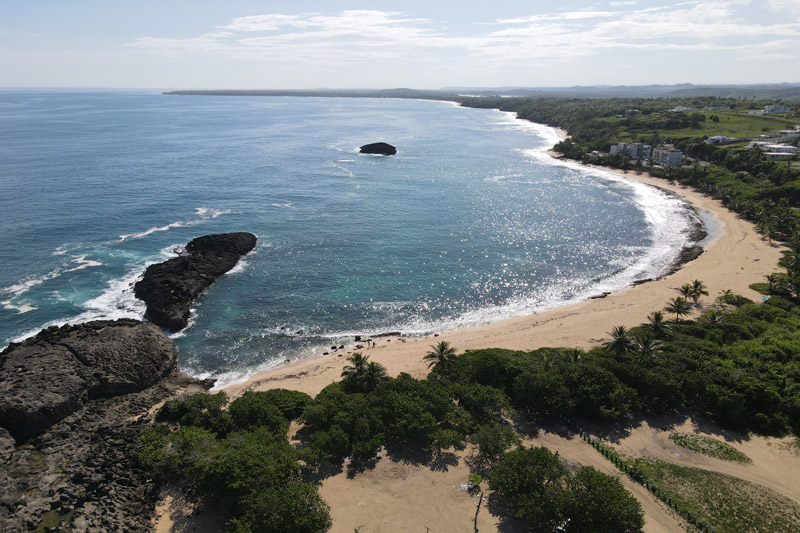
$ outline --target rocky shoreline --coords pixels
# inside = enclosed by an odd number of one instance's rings
[[[152,422],[153,407],[179,392],[207,390],[214,384],[212,380],[198,381],[177,372],[177,348],[161,328],[180,329],[185,326],[192,301],[218,277],[234,267],[240,258],[255,247],[256,237],[248,232],[202,236],[189,242],[186,254],[149,268],[136,288],[137,297],[147,300],[149,322],[127,319],[99,321],[48,328],[20,343],[11,343],[0,354],[0,531],[141,531],[151,529],[156,487],[136,461],[139,433]]]
[[[148,410],[188,385],[199,389],[212,384],[197,382],[177,373],[177,351],[171,340],[154,324],[128,319],[114,321],[96,321],[78,325],[49,328],[22,343],[9,345],[0,355],[0,480],[0,530],[7,532],[33,531],[39,528],[49,531],[59,531],[68,523],[71,531],[140,531],[148,529],[153,510],[154,487],[135,460],[139,433],[149,422]]]

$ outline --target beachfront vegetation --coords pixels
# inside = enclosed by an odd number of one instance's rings
[[[746,455],[735,448],[719,440],[699,435],[680,433],[670,433],[670,439],[678,445],[695,452],[725,460],[744,463],[750,463],[751,461]]]
[[[156,415],[161,424],[142,433],[140,460],[158,476],[180,480],[223,504],[231,531],[242,531],[258,522],[280,524],[285,531],[288,518],[299,521],[296,531],[324,531],[330,519],[315,486],[304,479],[317,479],[346,467],[351,475],[372,465],[382,450],[391,457],[440,458],[471,443],[475,446],[471,467],[488,476],[496,489],[533,531],[566,515],[539,517],[530,502],[515,501],[514,491],[495,474],[519,442],[514,421],[531,419],[528,414],[543,413],[595,421],[624,421],[641,414],[693,411],[718,422],[722,427],[777,435],[800,426],[800,340],[800,308],[793,291],[776,282],[772,296],[760,306],[727,291],[693,320],[671,323],[668,329],[655,312],[646,324],[623,332],[628,339],[624,349],[611,342],[586,352],[574,349],[544,348],[528,352],[494,349],[470,351],[455,358],[447,374],[432,370],[428,379],[417,380],[406,374],[388,378],[381,366],[364,357],[352,358],[344,379],[323,389],[315,398],[287,391],[249,392],[229,404],[223,392],[170,400]],[[596,524],[638,516],[627,505],[587,504],[578,511],[577,501],[593,501],[586,494],[614,494],[609,481],[587,471],[561,478],[558,513],[570,515],[570,531],[589,531],[578,524]],[[302,424],[291,445],[287,437],[290,417]],[[786,254],[787,273],[800,266],[799,254]],[[382,376],[368,384],[362,377],[371,364],[379,366],[374,374]],[[581,491],[587,498],[564,497]],[[532,526],[530,520],[543,520],[542,526]],[[613,517],[603,514],[614,508]]]
[[[303,397],[292,391],[270,391],[269,393],[249,392],[228,405],[225,393],[191,395],[170,400],[158,412],[157,419],[166,423],[146,429],[140,437],[139,461],[156,475],[169,479],[177,479],[219,503],[225,511],[229,520],[227,529],[238,533],[295,531],[309,533],[326,531],[331,525],[328,507],[319,495],[316,486],[302,481],[299,451],[289,444],[287,433],[289,420],[282,414],[284,407]]]

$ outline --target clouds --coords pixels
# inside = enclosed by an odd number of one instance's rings
[[[711,54],[724,61],[797,59],[800,42],[800,3],[796,0],[713,0],[650,4],[631,1],[610,2],[606,8],[593,7],[582,10],[540,12],[512,18],[486,20],[456,29],[444,22],[393,11],[348,10],[337,13],[272,13],[244,16],[221,22],[213,31],[192,38],[142,37],[130,42],[127,46],[163,56],[215,55],[251,61],[310,66],[323,69],[336,65],[362,66],[367,63],[388,62],[410,68],[499,68],[503,66],[552,65],[565,61],[592,58],[603,59],[606,55],[618,53],[645,61],[650,54],[681,51]],[[692,58],[675,56],[676,62]]]

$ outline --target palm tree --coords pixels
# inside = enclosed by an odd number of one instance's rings
[[[363,374],[368,361],[368,356],[364,356],[359,352],[354,352],[347,360],[353,364],[349,365],[346,365],[342,371],[341,377],[347,380],[358,380]]]
[[[646,362],[655,356],[659,352],[663,350],[664,346],[660,341],[656,339],[650,331],[639,331],[633,335],[633,343],[635,352],[639,355],[642,362]]]
[[[602,344],[605,348],[614,352],[618,357],[632,349],[632,343],[628,329],[624,326],[615,326],[609,334],[611,335],[611,339]]]
[[[718,324],[724,321],[726,314],[723,310],[716,308],[711,309],[702,315],[701,319],[704,323],[713,325],[714,324]]]
[[[768,286],[768,294],[776,294],[780,289],[781,285],[783,281],[783,276],[778,273],[773,273],[765,276]]]
[[[701,296],[708,296],[709,294],[705,285],[702,281],[695,279],[691,285],[691,293],[690,295],[696,306]]]
[[[687,284],[682,285],[679,289],[676,289],[684,300],[687,300],[692,297],[693,290],[691,284],[685,283]]]
[[[725,289],[727,290],[722,290],[716,300],[720,304],[727,304],[728,302],[734,295],[733,291],[730,289]]]
[[[434,367],[432,369],[441,375],[449,373],[456,363],[456,350],[445,341],[442,341],[437,344],[431,346],[431,350],[422,359],[428,362],[428,368]]]
[[[669,325],[666,322],[662,311],[655,311],[648,316],[650,330],[655,338],[663,338],[669,333],[670,329]]]
[[[557,350],[553,349],[547,349],[541,354],[543,368],[546,370],[552,369],[560,359],[560,354]]]
[[[676,297],[669,300],[667,306],[665,306],[664,310],[670,313],[674,313],[676,316],[675,322],[679,322],[682,315],[687,315],[691,312],[691,308],[688,302],[684,298],[680,297]]]
[[[563,360],[571,364],[575,364],[581,361],[587,354],[582,350],[578,348],[574,348],[572,349],[568,349],[563,352],[562,355]]]
[[[379,382],[387,378],[386,369],[381,364],[369,361],[369,356],[364,356],[360,352],[356,352],[346,359],[353,364],[344,367],[341,376],[343,377],[346,384],[354,389],[362,391],[371,391],[375,389]]]
[[[379,363],[370,361],[364,368],[360,381],[361,388],[367,391],[371,391],[375,389],[381,381],[387,380],[388,376],[385,367]]]

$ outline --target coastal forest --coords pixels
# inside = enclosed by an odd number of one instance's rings
[[[442,342],[425,355],[431,373],[423,380],[404,374],[390,378],[382,366],[359,353],[352,355],[340,381],[329,385],[315,397],[289,390],[247,392],[231,401],[224,392],[179,397],[168,401],[157,413],[156,424],[141,433],[138,463],[161,482],[176,482],[221,505],[230,531],[324,532],[332,525],[329,508],[316,488],[323,479],[345,469],[351,477],[374,466],[380,453],[399,458],[413,453],[421,464],[446,464],[457,451],[470,449],[470,491],[491,490],[490,501],[507,512],[508,518],[529,531],[639,531],[645,522],[641,505],[618,479],[588,467],[575,468],[547,449],[522,444],[537,427],[556,422],[597,448],[621,473],[644,486],[682,517],[690,531],[778,531],[798,528],[796,509],[788,504],[778,511],[732,498],[709,503],[686,487],[737,486],[736,482],[711,477],[710,473],[624,456],[586,427],[633,427],[650,415],[697,414],[729,430],[771,436],[791,435],[800,428],[800,242],[796,209],[800,207],[800,171],[789,162],[767,162],[759,150],[746,148],[746,141],[718,147],[703,142],[712,134],[752,138],[800,124],[798,103],[782,116],[750,116],[742,113],[766,103],[732,98],[699,97],[688,99],[593,99],[461,98],[462,105],[516,112],[521,118],[562,128],[570,135],[554,149],[574,160],[643,172],[688,185],[721,200],[726,207],[755,223],[766,239],[782,241],[787,249],[778,271],[751,286],[765,296],[757,303],[729,291],[709,296],[701,279],[684,287],[635,328],[614,327],[603,344],[590,350],[556,347],[525,351],[491,349],[458,351]],[[661,168],[605,154],[617,142],[671,143],[690,158],[687,166]],[[744,460],[732,450],[676,434],[675,443],[731,460]],[[714,111],[670,111],[679,106],[720,108]],[[699,305],[700,297],[708,296],[714,303]]]

